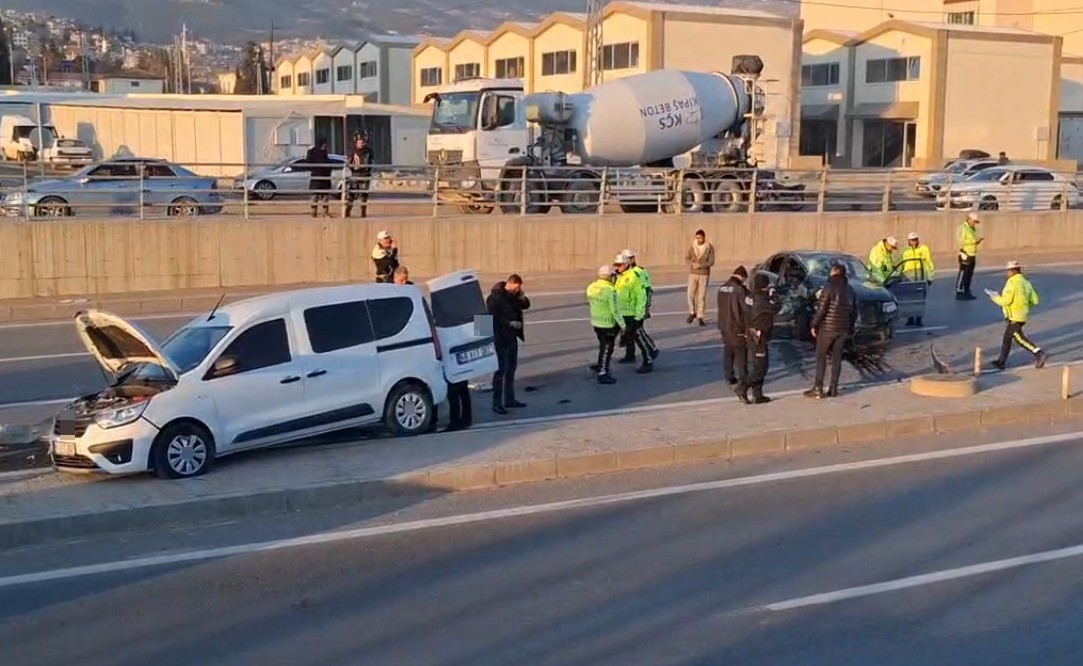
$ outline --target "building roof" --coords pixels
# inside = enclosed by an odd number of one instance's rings
[[[803,43],[807,43],[816,39],[820,39],[840,45],[847,45],[859,36],[860,32],[854,31],[827,29],[813,29],[805,33],[803,37]]]
[[[690,5],[674,3],[633,1],[629,0],[618,0],[607,5],[607,11],[618,11],[622,8],[632,8],[653,13],[666,12],[720,16],[726,16],[791,20],[787,17],[759,10],[701,5]]]
[[[861,44],[889,31],[897,31],[931,38],[940,33],[956,34],[962,37],[993,39],[999,38],[1011,42],[1031,42],[1051,44],[1060,37],[1053,35],[1009,27],[993,26],[975,26],[967,25],[892,19],[875,26],[861,33],[852,39],[851,45]]]
[[[283,55],[276,60],[275,66],[286,63],[295,63],[304,56],[312,60],[321,53],[325,53],[330,57],[334,57],[340,51],[345,49],[357,53],[367,42],[378,46],[398,48],[415,48],[429,39],[419,36],[370,34],[356,42],[347,42],[323,44],[312,49],[300,51]]]

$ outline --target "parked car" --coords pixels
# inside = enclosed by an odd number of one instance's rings
[[[94,161],[93,151],[86,143],[78,139],[58,138],[53,141],[52,145],[45,148],[42,152],[42,160],[57,166],[83,166]]]
[[[186,168],[157,159],[119,158],[83,168],[67,177],[33,181],[26,190],[9,193],[2,204],[7,215],[22,215],[26,212],[35,217],[60,217],[76,215],[132,214],[141,206],[165,211],[169,216],[191,216],[221,213],[224,203],[215,178],[199,176]]]
[[[1024,165],[1003,165],[986,169],[939,193],[936,200],[938,209],[976,210],[1039,210],[1058,209],[1063,206],[1076,207],[1080,205],[1080,194],[1076,183],[1066,176],[1041,167]]]
[[[235,179],[233,189],[237,191],[247,190],[250,197],[260,200],[268,201],[278,196],[309,196],[309,173],[303,166],[308,163],[305,157],[290,159],[273,166],[256,169]],[[328,156],[335,169],[332,174],[333,187],[337,192],[341,188],[346,161],[345,156],[335,154]]]
[[[396,435],[416,435],[429,429],[435,405],[446,398],[447,383],[490,374],[497,369],[493,338],[475,335],[475,317],[486,312],[478,277],[470,270],[430,281],[428,300],[419,286],[366,284],[282,292],[228,304],[190,322],[160,344],[130,322],[107,312],[90,310],[75,315],[76,329],[89,352],[114,379],[104,390],[76,399],[56,418],[51,445],[53,464],[60,470],[122,474],[151,471],[163,478],[192,477],[206,472],[218,457],[298,440],[338,430],[380,424]]]
[[[855,336],[859,341],[885,341],[893,338],[896,321],[900,317],[908,318],[922,316],[928,287],[925,280],[911,281],[899,272],[884,284],[874,279],[863,262],[854,256],[835,252],[813,251],[784,251],[776,254],[754,268],[754,273],[766,273],[778,291],[782,300],[781,310],[776,318],[775,330],[778,337],[805,340],[811,339],[810,329],[820,290],[825,286],[832,265],[837,262],[846,266],[849,282],[858,297],[858,317]]]
[[[935,198],[938,192],[950,183],[960,182],[973,175],[986,169],[998,166],[998,160],[993,158],[971,160],[961,159],[952,162],[940,172],[926,175],[919,178],[915,186],[915,190],[918,195],[928,198]]]

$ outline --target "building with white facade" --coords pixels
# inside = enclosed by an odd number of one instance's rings
[[[276,62],[273,86],[277,95],[359,95],[369,102],[398,105],[410,105],[412,95],[411,80],[413,50],[420,42],[420,38],[397,36],[369,36],[360,42],[331,45],[282,57]]]

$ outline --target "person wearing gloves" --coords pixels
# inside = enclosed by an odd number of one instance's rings
[[[1000,294],[991,291],[987,291],[991,301],[1002,308],[1005,321],[1005,329],[1000,354],[997,360],[993,362],[993,366],[1001,370],[1005,369],[1013,341],[1035,356],[1036,368],[1040,369],[1044,367],[1047,357],[1046,353],[1026,336],[1023,329],[1029,318],[1029,310],[1041,303],[1038,294],[1027,278],[1023,275],[1020,263],[1013,259],[1006,264],[1007,280]]]
[[[774,320],[781,307],[780,300],[767,275],[761,274],[755,275],[752,293],[745,298],[745,331],[750,359],[746,390],[752,390],[751,404],[765,404],[772,400],[763,394],[763,387],[769,368],[769,345],[773,331]],[[742,392],[737,397],[746,404],[749,402],[747,395]]]
[[[723,371],[729,384],[735,386],[735,392],[742,403],[748,404],[747,366],[748,360],[744,313],[745,299],[749,294],[746,284],[748,273],[744,266],[738,266],[728,280],[720,286],[717,295],[718,323],[723,343]]]
[[[935,269],[929,248],[921,242],[917,232],[909,232],[908,237],[908,245],[902,256],[902,268],[904,276],[911,282],[925,281],[930,286],[935,278]],[[906,326],[923,326],[923,317],[912,317],[907,319]]]
[[[618,336],[626,326],[624,319],[621,315],[614,280],[616,276],[612,266],[604,265],[599,268],[597,278],[586,288],[586,297],[589,305],[591,322],[598,340],[597,362],[590,367],[596,373],[598,383],[607,385],[617,383],[611,374],[611,361]]]
[[[380,283],[392,283],[395,270],[399,267],[397,243],[388,230],[381,230],[377,235],[377,242],[372,251],[371,255],[375,269],[375,282]]]
[[[875,244],[870,252],[868,267],[871,275],[882,283],[890,277],[894,270],[896,263],[895,253],[899,249],[896,237],[890,236]]]
[[[701,229],[696,231],[693,241],[685,257],[689,270],[687,297],[689,312],[687,323],[691,324],[696,320],[700,326],[706,326],[707,292],[711,269],[715,262],[715,254],[713,246],[706,240],[705,231]]]
[[[492,318],[495,345],[498,359],[498,370],[493,376],[493,411],[498,414],[507,414],[507,408],[523,408],[527,406],[515,398],[514,382],[518,359],[518,348],[520,340],[525,342],[523,312],[530,308],[530,301],[522,289],[522,278],[516,274],[512,274],[504,281],[499,282],[494,285],[486,301],[487,312]]]
[[[635,363],[635,348],[638,347],[643,359],[642,365],[636,370],[640,375],[653,371],[653,359],[642,330],[646,312],[646,291],[632,266],[628,257],[621,253],[614,261],[618,275],[615,286],[618,302],[618,310],[625,323],[624,338],[628,344],[626,356],[619,362],[624,363]]]
[[[856,293],[848,283],[845,265],[836,263],[831,269],[827,283],[820,295],[818,306],[811,325],[811,332],[816,341],[816,371],[813,388],[805,392],[806,398],[821,399],[825,397],[823,388],[826,371],[827,357],[831,355],[832,369],[829,391],[825,394],[830,397],[837,397],[843,355],[846,345],[853,335],[857,320],[858,312]]]
[[[970,212],[957,231],[957,240],[959,248],[959,269],[956,287],[956,300],[973,300],[977,298],[972,294],[971,287],[973,277],[976,267],[976,259],[979,247],[983,240],[979,228],[980,222],[979,215]]]
[[[645,307],[644,324],[638,328],[650,352],[650,357],[653,361],[658,357],[659,351],[653,339],[645,329],[645,320],[651,318],[651,310],[653,302],[653,286],[649,272],[645,269],[638,265],[635,253],[629,249],[624,249],[621,254],[627,261],[630,267],[636,274],[645,293]],[[627,351],[634,353],[633,345],[628,344]]]

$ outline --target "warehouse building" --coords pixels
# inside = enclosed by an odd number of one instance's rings
[[[827,163],[847,167],[894,167],[939,168],[945,159],[969,148],[995,153],[1003,150],[1016,159],[1047,161],[1056,160],[1058,111],[1061,101],[1061,38],[1015,28],[891,20],[858,34],[840,31],[813,30],[804,35],[801,95],[801,155],[823,157]]]
[[[410,105],[411,85],[412,51],[421,42],[420,38],[394,35],[380,36],[372,35],[357,43],[327,45],[310,51],[284,56],[277,60],[272,85],[277,95],[359,95],[370,102],[400,105]]]
[[[616,1],[606,5],[603,14],[603,81],[669,67],[697,71],[730,71],[734,54],[756,54],[765,62],[764,83],[768,93],[766,115],[768,120],[762,155],[767,163],[787,166],[798,151],[796,119],[798,112],[802,22],[759,11],[676,4]],[[578,14],[556,13],[537,23],[506,23],[489,32],[467,30],[449,39],[427,39],[419,44],[413,54],[413,100],[416,105],[437,86],[467,77],[521,79],[529,92],[552,90],[574,92],[584,88],[585,16]]]
[[[343,153],[355,130],[368,131],[376,163],[407,166],[424,164],[428,114],[425,110],[368,103],[359,96],[311,96],[302,100],[273,96],[166,95],[108,96],[85,94],[14,94],[0,96],[0,115],[19,114],[54,125],[61,136],[84,140],[100,159],[120,155],[169,159],[206,175],[233,176],[253,166],[274,164],[289,158],[303,155],[318,137],[327,139],[331,152]]]

